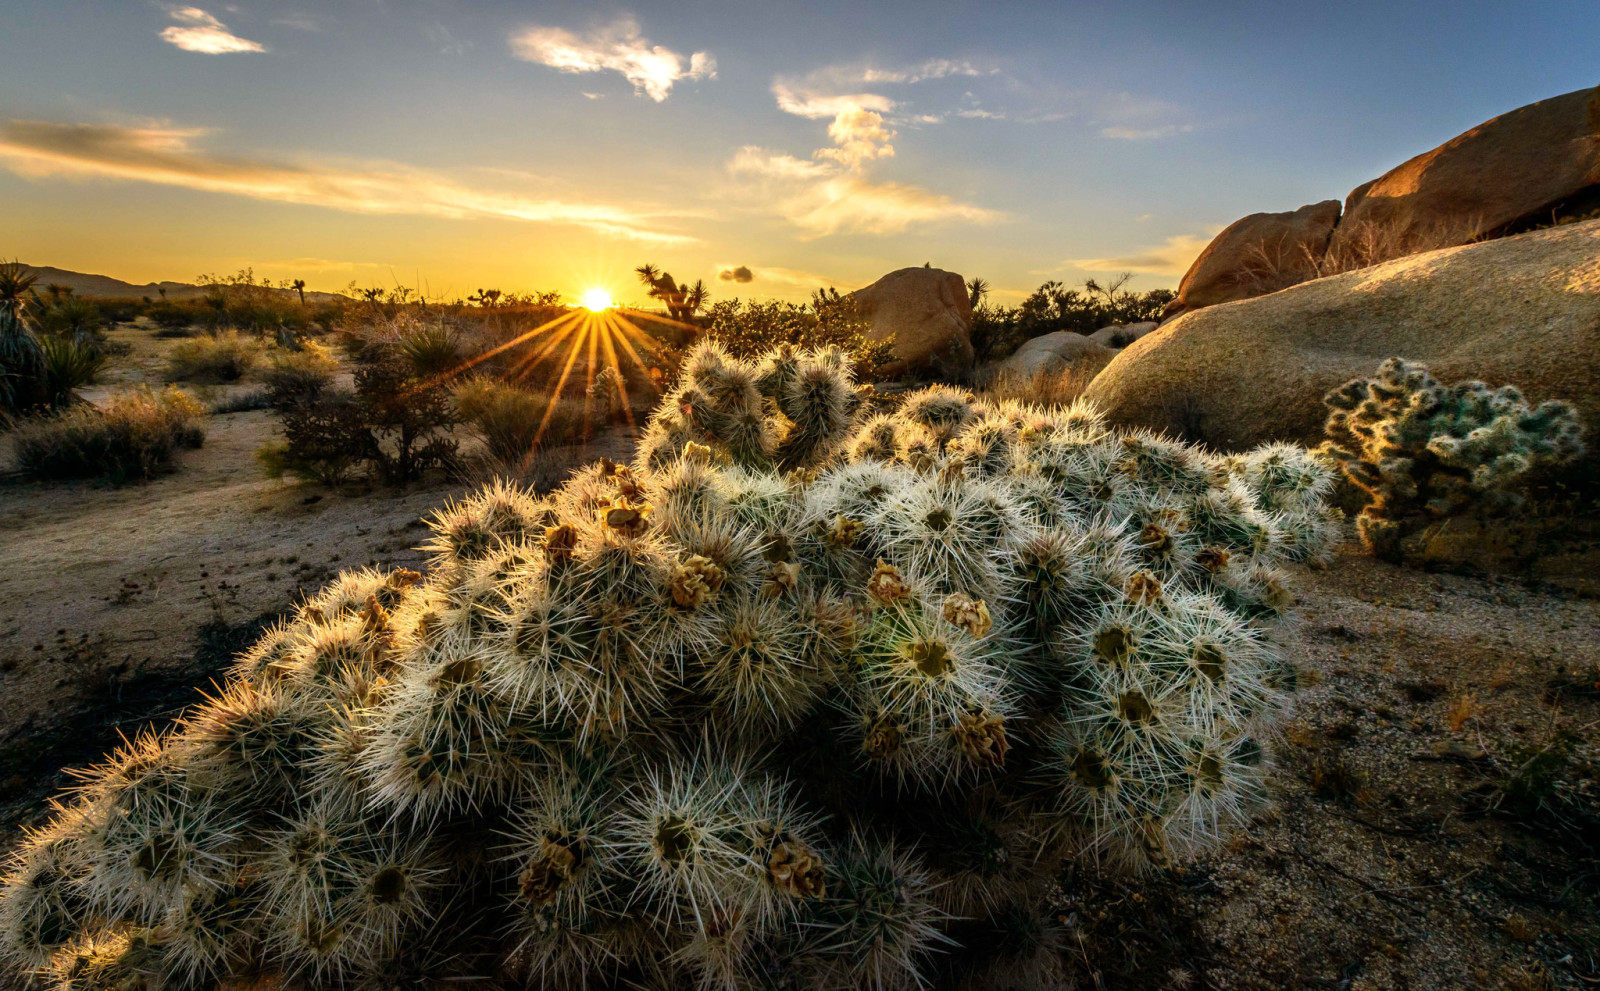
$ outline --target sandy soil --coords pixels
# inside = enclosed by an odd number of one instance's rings
[[[1600,985],[1600,754],[1600,601],[1532,581],[1424,574],[1376,562],[1347,547],[1327,570],[1299,569],[1297,638],[1291,648],[1304,677],[1293,717],[1275,748],[1279,768],[1272,804],[1223,853],[1187,867],[1137,879],[1103,874],[1087,863],[1068,868],[1058,911],[1070,979],[1083,988],[1540,989]],[[65,781],[60,768],[83,764],[144,723],[168,721],[269,618],[340,569],[371,562],[415,566],[423,513],[467,485],[437,484],[405,492],[341,493],[262,479],[252,455],[274,430],[270,413],[214,416],[204,448],[183,454],[179,473],[129,489],[0,480],[0,849],[10,845],[16,827],[42,816],[43,798]],[[143,378],[159,367],[159,345],[143,333],[125,378]],[[1568,801],[1550,787],[1556,779],[1569,786]]]

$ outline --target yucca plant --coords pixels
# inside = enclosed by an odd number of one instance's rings
[[[1089,410],[984,403],[944,386],[908,396],[896,413],[867,415],[841,352],[782,349],[748,363],[708,344],[697,348],[649,426],[634,465],[590,465],[544,499],[500,483],[433,515],[428,572],[350,571],[240,658],[226,686],[167,737],[149,738],[90,773],[78,796],[20,850],[0,898],[1,952],[18,968],[115,980],[198,981],[264,969],[318,987],[394,986],[407,959],[437,979],[477,977],[507,986],[920,987],[943,975],[1038,986],[1060,972],[1061,937],[1045,905],[1055,865],[1073,854],[1147,871],[1214,848],[1262,799],[1270,737],[1291,679],[1277,639],[1289,597],[1280,563],[1324,554],[1338,516],[1324,504],[1330,470],[1297,449],[1275,447],[1229,461],[1148,434],[1118,435]],[[983,951],[934,962],[966,937]]]

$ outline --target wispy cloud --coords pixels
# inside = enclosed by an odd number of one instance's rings
[[[1183,133],[1188,133],[1194,131],[1194,125],[1166,124],[1150,127],[1133,127],[1120,125],[1103,127],[1100,132],[1105,137],[1121,140],[1147,140],[1168,137]]]
[[[0,126],[0,165],[23,176],[95,178],[143,182],[365,214],[420,215],[452,218],[487,218],[570,225],[611,236],[665,243],[690,243],[696,238],[653,229],[646,221],[664,214],[601,204],[566,201],[468,185],[440,173],[398,164],[289,163],[215,155],[196,146],[206,129],[174,127],[160,122],[134,127],[112,124],[68,124],[31,120],[13,120]]]
[[[1205,236],[1179,235],[1167,238],[1163,244],[1145,249],[1128,255],[1104,258],[1068,260],[1065,265],[1092,272],[1124,272],[1170,276],[1183,276],[1195,259],[1221,228],[1217,227]]]
[[[162,39],[185,51],[207,54],[262,52],[267,50],[262,44],[235,35],[219,20],[205,10],[195,7],[176,7],[169,9],[169,17],[176,22],[159,33]]]
[[[653,45],[642,36],[638,22],[629,16],[582,36],[560,28],[532,26],[512,36],[510,42],[513,53],[519,58],[570,73],[613,71],[620,73],[639,91],[659,103],[666,100],[674,84],[681,80],[693,80],[716,77],[716,62],[709,53],[700,50],[687,57],[663,46]]]
[[[772,89],[780,110],[806,119],[831,119],[827,130],[833,146],[815,149],[809,160],[755,146],[743,146],[728,163],[733,175],[762,181],[765,196],[785,218],[814,238],[842,232],[897,234],[914,225],[954,220],[987,223],[1000,219],[999,213],[909,184],[871,181],[864,173],[870,163],[896,155],[892,141],[896,135],[885,116],[897,106],[893,99],[876,93],[829,93],[778,81]]]
[[[998,69],[983,69],[966,59],[947,59],[940,58],[927,60],[918,66],[892,69],[866,67],[861,73],[861,81],[869,83],[880,82],[912,84],[932,79],[938,79],[954,76],[967,76],[974,77],[997,73]]]

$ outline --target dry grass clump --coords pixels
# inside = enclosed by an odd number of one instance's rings
[[[103,477],[115,484],[146,480],[173,469],[172,455],[180,448],[199,448],[204,441],[204,407],[187,393],[172,386],[157,394],[147,387],[112,395],[103,406],[77,405],[57,415],[20,424],[13,436],[17,461],[24,473],[43,479]]]
[[[220,384],[238,381],[252,369],[260,358],[262,347],[259,341],[244,337],[233,331],[189,339],[175,346],[170,353],[166,379],[172,382],[189,382],[203,384]]]
[[[505,466],[514,467],[526,463],[537,450],[577,442],[584,433],[583,403],[554,396],[517,385],[484,378],[473,378],[462,383],[454,390],[452,401],[458,417],[473,428],[483,440],[490,455]]]
[[[1041,370],[1031,376],[1002,371],[981,388],[983,396],[993,402],[1013,402],[1043,406],[1068,406],[1079,398],[1104,365],[1096,360],[1082,360],[1059,370]]]

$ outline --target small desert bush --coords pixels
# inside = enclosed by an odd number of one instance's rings
[[[268,365],[256,371],[256,378],[264,384],[273,405],[314,402],[332,381],[340,365],[329,348],[312,340],[302,340],[297,350],[281,350],[274,352]]]
[[[584,430],[583,402],[566,400],[520,386],[476,377],[455,388],[452,400],[457,416],[481,436],[490,455],[505,466],[522,465],[538,449],[574,443],[582,438]]]
[[[170,387],[159,393],[145,387],[111,396],[102,407],[80,404],[55,415],[23,423],[13,434],[17,463],[26,474],[43,479],[104,477],[115,485],[144,480],[173,469],[173,454],[180,448],[199,448],[204,441],[204,408],[186,392]]]
[[[414,481],[430,470],[456,468],[458,442],[446,435],[458,422],[445,387],[422,374],[393,346],[382,345],[365,348],[354,375],[354,392],[320,390],[315,398],[278,404],[286,440],[258,451],[258,460],[273,478],[286,473],[332,485],[346,480],[358,472],[370,472],[386,485],[398,486]]]
[[[237,381],[249,373],[261,355],[262,347],[259,342],[230,331],[217,334],[189,339],[175,346],[169,356],[166,377],[168,381],[207,384],[219,384]]]

